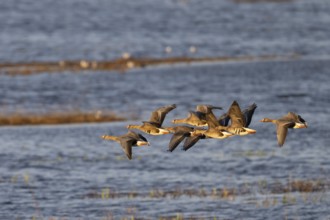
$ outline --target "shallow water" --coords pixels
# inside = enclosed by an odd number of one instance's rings
[[[80,0],[56,1],[6,0],[1,2],[0,13],[0,62],[18,62],[85,59],[94,60],[107,60],[120,57],[123,52],[130,52],[134,57],[215,56],[302,55],[303,59],[289,61],[212,63],[183,65],[173,65],[133,70],[123,73],[112,72],[46,73],[27,76],[12,76],[0,75],[0,113],[25,112],[42,113],[52,111],[77,110],[112,110],[117,114],[131,118],[138,117],[136,121],[110,123],[43,126],[0,127],[0,219],[108,219],[126,217],[153,219],[164,217],[186,217],[228,219],[330,219],[329,178],[330,174],[329,151],[330,55],[330,5],[328,0],[296,0],[283,3],[237,4],[232,1],[167,0],[163,1],[144,0],[136,1],[102,0],[94,1]],[[133,160],[127,160],[118,144],[101,140],[99,136],[106,133],[117,135],[127,132],[125,125],[148,119],[151,111],[160,106],[176,103],[178,108],[169,113],[164,126],[170,125],[170,119],[183,117],[198,104],[203,103],[223,106],[226,111],[233,100],[237,100],[243,108],[255,102],[258,106],[251,127],[257,129],[257,134],[244,137],[234,137],[224,140],[202,140],[187,152],[181,151],[179,146],[172,154],[166,151],[170,136],[157,137],[145,135],[153,146],[133,150]],[[257,122],[264,117],[280,117],[290,111],[296,111],[309,123],[309,129],[290,130],[284,148],[277,147],[275,128],[272,124],[264,124]],[[314,185],[324,183],[325,187],[312,193],[283,190],[287,183],[295,180],[312,181]],[[169,55],[163,51],[168,45],[173,49]],[[189,52],[191,45],[198,49],[194,54]],[[225,196],[233,188],[236,192]],[[216,111],[219,116],[224,111]]]
[[[0,219],[29,219],[33,216],[46,219],[53,217],[71,219],[105,219],[134,216],[152,219],[180,214],[186,217],[229,219],[326,219],[330,217],[329,204],[329,188],[313,193],[285,192],[273,193],[273,184],[280,183],[285,184],[291,180],[318,180],[329,182],[330,173],[328,124],[330,83],[330,60],[298,60],[269,62],[183,65],[133,70],[123,74],[112,72],[91,72],[80,74],[65,73],[10,77],[1,75],[0,79],[3,111],[22,109],[37,112],[65,106],[84,110],[95,109],[111,109],[120,114],[126,115],[135,114],[140,120],[126,122],[48,126],[1,127],[0,162]],[[126,125],[148,119],[151,111],[159,106],[176,103],[178,107],[170,112],[165,120],[165,125],[170,125],[170,119],[182,117],[197,104],[203,103],[223,106],[225,111],[235,98],[243,108],[254,102],[258,105],[251,126],[257,130],[257,134],[243,137],[234,137],[224,140],[202,140],[187,152],[178,149],[171,153],[166,152],[170,136],[146,136],[153,146],[133,150],[133,160],[127,160],[118,144],[101,140],[99,136],[106,133],[118,135],[126,132]],[[264,117],[280,117],[289,111],[297,111],[309,124],[309,129],[290,130],[284,148],[278,148],[274,125],[257,122]],[[213,189],[234,188],[239,190],[245,187],[248,193],[237,193],[234,197],[210,196]],[[155,191],[167,192],[173,190],[181,192],[188,189],[207,192],[206,196],[182,193],[178,196],[157,197]],[[118,195],[108,199],[107,190]],[[261,184],[267,185],[264,191],[260,190]],[[219,116],[224,111],[216,111]]]

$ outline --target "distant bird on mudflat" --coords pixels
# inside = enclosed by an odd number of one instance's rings
[[[140,134],[136,133],[132,131],[129,131],[125,134],[120,136],[116,136],[106,135],[101,136],[102,139],[107,140],[112,140],[117,142],[120,143],[121,146],[129,160],[133,159],[132,158],[132,147],[137,147],[146,145],[150,145],[146,138]]]
[[[174,109],[176,106],[174,103],[173,105],[169,105],[161,107],[152,112],[151,116],[149,120],[150,121],[145,121],[141,122],[144,124],[140,125],[128,125],[127,128],[130,129],[137,129],[151,135],[158,135],[169,134],[169,131],[163,128],[162,127],[163,122],[167,113]]]
[[[276,129],[277,135],[278,144],[280,147],[283,146],[287,135],[288,129],[294,129],[307,128],[307,124],[305,120],[299,115],[293,112],[290,112],[286,115],[285,115],[278,119],[263,118],[260,122],[270,122],[275,124],[276,125]]]

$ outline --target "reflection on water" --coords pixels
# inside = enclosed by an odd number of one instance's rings
[[[135,70],[122,74],[104,72],[49,74],[43,74],[28,76],[0,76],[1,104],[2,111],[15,111],[22,109],[34,112],[46,111],[64,106],[86,110],[98,108],[113,110],[121,114],[136,113],[141,121],[148,119],[151,111],[159,106],[176,103],[178,107],[167,115],[164,124],[169,125],[172,118],[186,117],[187,111],[202,103],[220,105],[226,110],[233,100],[237,100],[243,108],[254,102],[258,105],[251,127],[257,130],[256,134],[243,137],[234,137],[224,140],[202,140],[187,152],[178,149],[171,153],[166,152],[170,136],[146,136],[151,143],[150,147],[134,149],[132,162],[127,160],[118,144],[101,140],[100,135],[107,133],[118,135],[126,132],[126,122],[53,126],[1,127],[0,164],[0,211],[2,218],[31,218],[35,216],[49,218],[53,216],[74,219],[98,219],[123,216],[130,217],[158,218],[162,216],[183,217],[196,216],[200,218],[235,219],[243,218],[260,219],[306,218],[325,218],[330,215],[328,208],[330,200],[328,186],[330,173],[328,124],[330,79],[328,60],[301,60],[303,61],[188,65]],[[280,117],[290,111],[299,112],[309,125],[308,129],[290,130],[284,148],[277,147],[275,126],[257,122],[264,117]],[[316,192],[293,190],[295,185],[286,185],[300,180],[306,181],[312,187],[325,186]],[[276,191],[281,186],[291,186],[291,191]],[[173,197],[175,192],[182,192]]]

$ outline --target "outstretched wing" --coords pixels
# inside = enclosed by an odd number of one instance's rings
[[[201,139],[203,139],[203,136],[206,137],[203,135],[198,135],[200,136],[195,136],[187,137],[184,143],[183,150],[187,151],[189,149],[193,146]]]
[[[151,122],[157,123],[159,126],[159,128],[162,124],[165,118],[166,114],[175,108],[176,108],[176,106],[174,103],[173,105],[169,105],[161,107],[152,112],[151,116],[149,120]]]
[[[283,146],[287,135],[288,129],[289,127],[293,127],[295,123],[293,122],[279,122],[275,125],[277,125],[277,138],[279,146],[281,147]]]
[[[218,118],[219,125],[224,126],[228,126],[230,118],[228,113],[225,113],[221,115],[219,119]]]
[[[216,127],[220,125],[217,119],[212,110],[215,109],[222,109],[222,107],[215,106],[211,105],[197,105],[196,107],[196,111],[200,113],[204,113],[205,115],[206,121],[209,127]]]
[[[133,143],[135,140],[131,138],[127,137],[128,138],[122,138],[120,142],[122,148],[129,160],[133,159],[132,158],[132,147]]]
[[[257,107],[258,106],[254,103],[247,108],[243,110],[243,114],[245,118],[245,122],[246,124],[245,123],[244,127],[248,127],[250,124],[251,123],[254,112]]]
[[[169,143],[169,145],[168,147],[170,148],[167,150],[171,152],[175,150],[177,146],[181,143],[186,136],[186,133],[178,132],[179,133],[174,133]]]
[[[237,101],[234,101],[229,109],[228,113],[231,121],[231,126],[234,127],[238,128],[239,127],[244,127],[246,123],[245,118],[241,110]]]

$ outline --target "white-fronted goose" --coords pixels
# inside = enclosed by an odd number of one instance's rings
[[[249,127],[250,123],[251,123],[254,112],[257,107],[257,106],[254,102],[253,104],[249,106],[245,109],[244,108],[243,112],[242,112],[245,118],[245,123],[246,121],[245,127]],[[228,113],[228,112],[220,116],[218,120],[219,124],[223,126],[227,126],[229,125],[230,117]]]
[[[215,117],[212,111],[212,109],[222,109],[222,107],[219,107],[211,105],[197,105],[196,107],[196,111],[189,111],[189,113],[187,117],[182,119],[176,119],[172,120],[172,123],[175,124],[188,124],[193,126],[202,127],[207,126],[206,117],[210,117],[214,116],[215,119]],[[209,115],[211,116],[206,116]]]
[[[102,139],[107,140],[112,140],[117,142],[120,143],[120,144],[126,155],[131,161],[132,157],[132,147],[148,145],[150,145],[146,138],[140,134],[136,133],[132,131],[129,131],[125,134],[120,136],[116,136],[106,135],[101,136]]]
[[[195,129],[191,134],[191,136],[197,136],[202,135],[206,136],[206,138],[222,139],[227,138],[233,135],[232,133],[224,131],[222,131],[218,129],[213,127],[209,127],[208,129]]]
[[[230,107],[228,111],[228,113],[231,122],[229,126],[226,127],[226,130],[231,133],[242,136],[245,135],[252,134],[256,133],[256,130],[248,128],[247,127],[247,122],[245,117],[241,110],[237,101],[234,101]],[[221,128],[223,128],[222,125]]]
[[[289,128],[293,129],[306,128],[307,128],[307,124],[305,120],[299,115],[293,112],[289,112],[288,114],[278,119],[263,118],[263,119],[259,121],[264,122],[270,122],[275,124],[276,126],[277,137],[278,143],[280,147],[283,146],[286,138],[287,134]]]
[[[209,125],[208,129],[195,128],[190,134],[190,137],[187,137],[184,144],[183,149],[183,150],[187,150],[193,146],[201,139],[213,138],[216,139],[224,139],[229,137],[233,135],[233,134],[226,131],[222,131],[212,125]]]
[[[137,129],[149,134],[154,135],[160,135],[167,134],[170,132],[165,129],[161,127],[167,113],[174,109],[176,106],[174,103],[173,105],[169,105],[167,106],[161,107],[152,112],[151,116],[149,120],[150,121],[145,121],[141,122],[144,124],[140,125],[128,125],[127,128],[130,129]]]
[[[172,152],[186,137],[190,137],[192,132],[194,131],[194,128],[189,126],[177,126],[173,127],[169,127],[165,128],[171,133],[173,133],[173,134],[170,140],[168,148],[168,151]]]
[[[205,118],[205,114],[200,112],[190,111],[189,110],[188,116],[186,118],[180,119],[176,119],[172,120],[172,123],[175,124],[186,124],[199,127],[207,126],[206,120]]]

